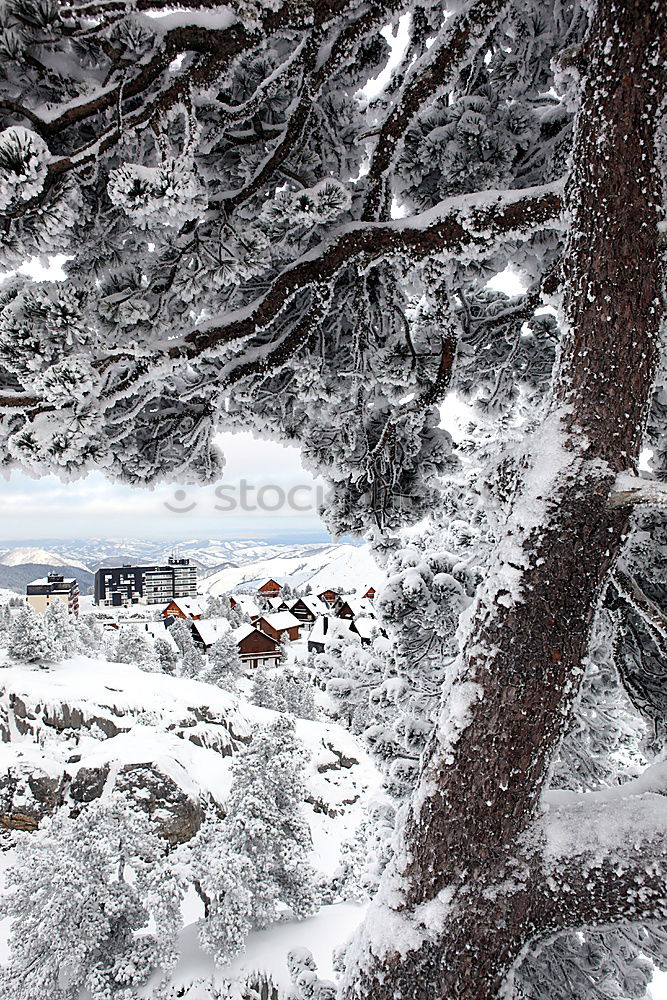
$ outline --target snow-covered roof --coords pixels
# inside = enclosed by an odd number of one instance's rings
[[[348,639],[358,640],[359,636],[351,630],[352,621],[328,616],[322,616],[317,619],[314,624],[309,636],[309,641],[313,641],[326,644],[332,639],[336,639],[341,637]]]
[[[301,623],[298,618],[289,611],[276,611],[274,614],[262,615],[261,621],[265,622],[278,632],[281,632],[286,629],[291,628],[300,627]]]
[[[362,639],[371,639],[379,627],[375,618],[365,617],[359,617],[354,620],[354,625],[357,632]]]
[[[277,611],[286,603],[283,597],[272,597],[268,599],[269,606],[276,611]]]
[[[242,594],[231,594],[230,597],[240,609],[242,613],[246,614],[250,617],[257,617],[262,613],[256,601],[251,596]]]
[[[372,603],[369,599],[359,598],[353,595],[346,595],[341,597],[341,602],[348,605],[354,617],[375,617],[374,607]]]
[[[171,604],[175,604],[183,613],[192,617],[196,615],[204,615],[206,612],[206,605],[202,599],[194,598],[185,598],[175,597],[168,602],[165,606],[165,611]]]
[[[301,622],[289,611],[281,611],[283,612],[270,613],[262,615],[261,620],[265,622],[278,632],[292,628],[301,626]]]
[[[199,635],[202,642],[207,647],[212,645],[224,634],[230,631],[231,626],[227,618],[211,619],[199,620],[192,623],[193,630]]]
[[[42,577],[30,582],[27,586],[35,586],[33,585],[45,586],[53,584],[63,585],[68,584],[66,585],[76,584],[76,578],[50,579],[47,577]]]
[[[293,611],[294,606],[301,601],[314,616],[325,614],[327,613],[327,606],[317,597],[310,595],[299,598],[296,598],[292,603],[290,607],[290,611]]]
[[[151,621],[142,623],[145,631],[155,640],[160,639],[165,641],[174,652],[178,651],[178,647],[169,630],[160,622]],[[128,623],[121,623],[125,625]]]
[[[256,630],[254,626],[248,623],[244,623],[233,630],[233,635],[237,643],[239,643],[249,635]]]

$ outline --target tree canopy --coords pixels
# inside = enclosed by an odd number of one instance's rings
[[[412,0],[185,0],[176,7],[162,0],[10,1],[0,18],[0,256],[5,269],[36,255],[64,254],[66,281],[40,284],[17,272],[0,285],[0,428],[4,466],[77,477],[94,468],[136,485],[215,479],[223,461],[212,440],[219,429],[242,427],[300,446],[305,461],[331,484],[323,515],[332,532],[368,536],[391,573],[380,603],[394,643],[385,660],[373,653],[348,666],[355,682],[368,669],[390,718],[375,734],[393,763],[392,788],[405,799],[389,864],[368,921],[348,956],[346,998],[498,997],[529,946],[555,939],[515,983],[525,996],[580,995],[602,977],[634,997],[647,987],[640,956],[664,953],[664,776],[659,754],[665,719],[667,394],[662,324],[667,8],[649,0]],[[581,723],[587,711],[620,704],[635,719],[630,765],[609,725]],[[454,441],[442,424],[441,403],[455,395],[470,417]],[[620,938],[577,939],[573,930],[620,926]],[[509,296],[497,276],[512,273],[521,291]]]

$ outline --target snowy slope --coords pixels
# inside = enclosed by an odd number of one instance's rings
[[[66,565],[85,570],[89,569],[86,564],[61,552],[37,547],[16,547],[0,551],[0,564],[8,566],[17,566],[25,564],[37,564]]]
[[[348,544],[336,544],[326,547],[315,553],[264,558],[235,567],[224,569],[212,575],[202,582],[202,589],[216,595],[242,588],[254,589],[270,578],[293,587],[303,587],[310,585],[314,593],[331,587],[347,593],[371,586],[377,588],[384,583],[385,575],[372,558],[368,546],[356,546]]]

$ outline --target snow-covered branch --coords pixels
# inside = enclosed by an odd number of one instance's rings
[[[645,479],[623,473],[617,477],[613,490],[609,498],[609,505],[612,509],[624,507],[630,507],[639,505],[660,506],[667,506],[667,483],[656,480]]]
[[[534,832],[541,845],[544,882],[536,895],[538,909],[542,911],[549,931],[630,921],[664,920],[667,915],[667,896],[665,889],[667,870],[667,760],[647,769],[640,777],[621,786],[592,793],[548,792],[543,799],[546,809]]]
[[[488,256],[495,245],[508,239],[527,238],[536,228],[558,227],[561,211],[562,180],[554,183],[531,188],[507,191],[487,191],[445,199],[433,208],[404,220],[370,224],[353,223],[341,228],[336,236],[307,253],[279,275],[265,295],[228,317],[224,323],[204,325],[184,338],[182,344],[172,346],[169,351],[171,357],[196,357],[222,344],[238,340],[268,326],[291,304],[296,294],[302,290],[331,283],[342,269],[353,263],[364,268],[382,259],[404,255],[415,262],[439,253],[467,259],[480,255]]]
[[[497,0],[474,0],[448,22],[432,46],[411,70],[399,98],[382,125],[371,161],[362,218],[369,221],[378,217],[385,198],[385,181],[402,143],[406,129],[423,104],[450,86],[462,66],[468,63],[472,54],[480,49],[508,3]]]

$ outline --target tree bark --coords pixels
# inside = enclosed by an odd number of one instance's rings
[[[552,759],[565,730],[582,676],[591,622],[604,584],[628,526],[627,510],[610,507],[608,498],[618,471],[633,471],[640,448],[658,362],[658,334],[662,307],[658,236],[662,195],[654,138],[665,89],[667,5],[642,1],[599,0],[579,61],[584,67],[567,199],[570,227],[564,262],[564,327],[561,360],[554,375],[552,408],[527,457],[523,488],[516,498],[495,563],[476,601],[468,639],[440,721],[423,756],[419,784],[400,832],[396,854],[365,923],[350,949],[344,992],[345,1000],[434,1000],[494,1000],[525,945],[550,931],[549,894],[536,879],[526,840],[534,825]],[[630,904],[625,914],[615,909],[618,919],[635,916]]]

